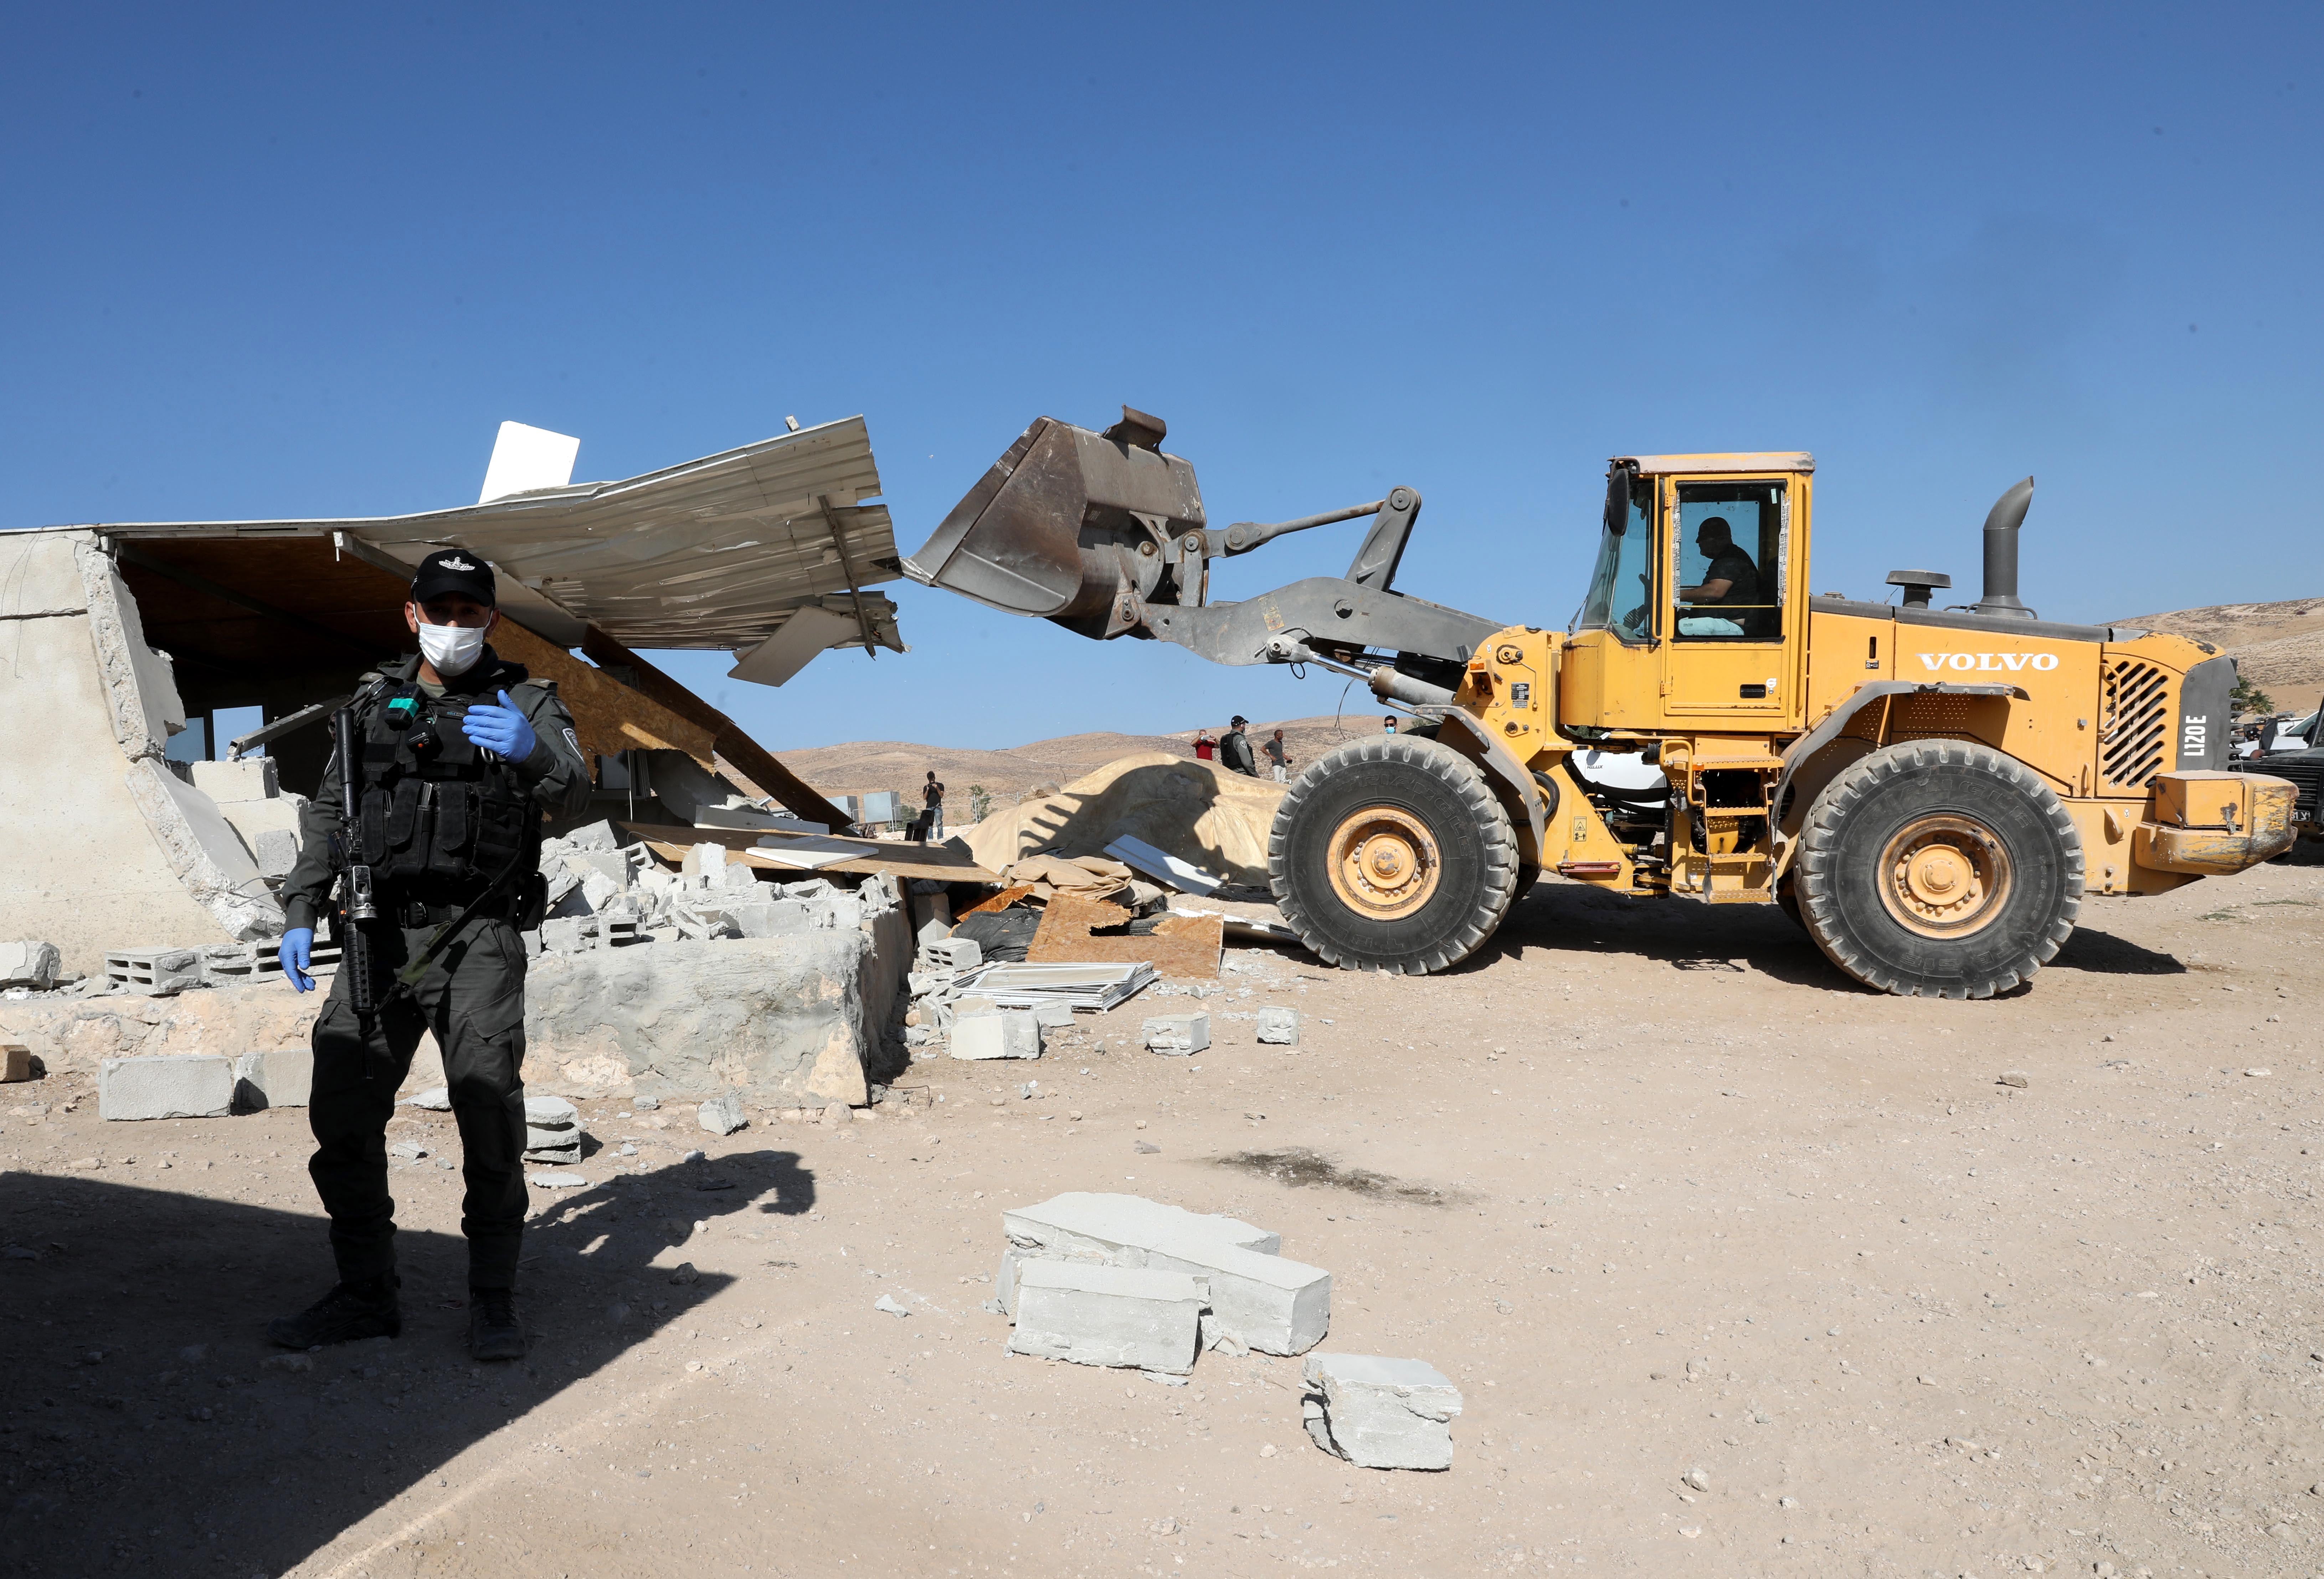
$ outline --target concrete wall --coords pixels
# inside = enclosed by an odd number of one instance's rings
[[[160,763],[169,734],[185,723],[167,660],[144,644],[131,600],[89,531],[53,530],[0,534],[0,826],[7,838],[6,878],[0,884],[0,936],[44,938],[59,945],[66,969],[96,974],[108,947],[217,943],[280,929],[281,919],[244,849],[210,807],[218,826],[207,833],[189,820],[189,790]]]

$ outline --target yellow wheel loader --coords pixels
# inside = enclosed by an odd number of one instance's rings
[[[1595,565],[1582,608],[1565,631],[1502,623],[1401,595],[1390,586],[1422,502],[1409,487],[1357,506],[1278,523],[1209,526],[1191,465],[1161,450],[1165,424],[1130,409],[1102,433],[1042,418],[1023,434],[902,568],[913,578],[1093,637],[1169,640],[1225,664],[1312,664],[1366,679],[1376,696],[1416,714],[1413,732],[1343,745],[1305,768],[1282,799],[1268,844],[1272,888],[1286,920],[1322,959],[1344,966],[1425,974],[1474,953],[1544,870],[1618,892],[1782,906],[1840,968],[1866,985],[1895,993],[1981,999],[2027,981],[2070,935],[2086,892],[2146,895],[2254,865],[2292,845],[2294,784],[2228,769],[2234,660],[2179,636],[2042,621],[2017,598],[2017,535],[2034,492],[2031,477],[2005,492],[1984,524],[1984,596],[1969,607],[1933,606],[1949,577],[1915,568],[1890,574],[1895,604],[1811,592],[1813,460],[1801,452],[1617,457],[1610,462]],[[1369,516],[1370,524],[1346,577],[1309,578],[1238,603],[1209,601],[1209,566],[1286,533]]]

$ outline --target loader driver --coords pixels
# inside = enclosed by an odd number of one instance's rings
[[[528,1194],[521,1160],[529,1131],[522,1085],[525,950],[518,927],[537,925],[541,814],[586,808],[593,785],[569,714],[552,687],[498,656],[485,640],[498,620],[493,572],[475,556],[456,549],[430,553],[420,565],[404,612],[420,650],[364,675],[351,701],[355,817],[350,828],[337,753],[301,817],[301,854],[283,890],[287,925],[280,953],[285,978],[297,992],[310,992],[313,931],[340,873],[364,867],[378,915],[362,925],[375,1006],[358,1015],[349,969],[340,969],[314,1026],[309,1123],[317,1143],[309,1168],[327,1214],[338,1283],[313,1307],[270,1324],[272,1342],[299,1350],[401,1331],[384,1131],[423,1032],[433,1032],[463,1151],[470,1351],[476,1360],[518,1360],[527,1346],[512,1298]],[[410,989],[390,985],[454,921]]]
[[[1733,616],[1694,614],[1682,616],[1679,628],[1681,635],[1744,635],[1747,607],[1760,604],[1758,573],[1748,555],[1733,542],[1730,525],[1724,517],[1713,515],[1702,520],[1696,533],[1696,549],[1709,562],[1702,583],[1679,588],[1679,601],[1700,611],[1707,605],[1731,605],[1737,608]]]

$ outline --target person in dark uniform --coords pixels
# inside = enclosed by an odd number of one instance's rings
[[[1692,605],[1755,605],[1760,603],[1758,573],[1748,555],[1732,542],[1730,524],[1721,516],[1710,516],[1699,525],[1695,546],[1709,562],[1702,584],[1680,587],[1680,601]]]
[[[464,1232],[469,1242],[469,1348],[476,1359],[521,1359],[527,1344],[512,1297],[527,1191],[521,1164],[528,1133],[522,1085],[525,952],[518,929],[521,910],[534,901],[543,810],[586,808],[592,781],[569,716],[550,684],[499,658],[486,640],[498,618],[493,575],[473,552],[448,549],[422,560],[404,610],[420,651],[364,676],[353,698],[360,826],[346,829],[337,753],[301,817],[301,854],[283,890],[288,925],[279,952],[285,976],[297,992],[309,992],[315,925],[349,859],[370,866],[380,919],[369,924],[378,1009],[360,1019],[350,1001],[351,974],[342,967],[314,1027],[309,1124],[318,1145],[309,1168],[327,1214],[339,1281],[318,1304],[268,1326],[273,1343],[296,1349],[401,1333],[384,1131],[423,1030],[435,1035],[464,1151]],[[394,974],[475,899],[490,897],[434,956],[414,992],[390,996]]]
[[[1219,745],[1219,762],[1228,770],[1248,776],[1256,777],[1255,756],[1244,731],[1248,721],[1240,715],[1231,718],[1230,730],[1221,740]]]

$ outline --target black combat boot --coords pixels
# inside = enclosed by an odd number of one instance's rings
[[[480,1361],[510,1361],[521,1359],[527,1352],[527,1338],[515,1309],[512,1288],[471,1288],[469,1294],[470,1313],[469,1344],[472,1358]]]
[[[401,1325],[397,1292],[401,1279],[391,1272],[374,1279],[338,1284],[318,1302],[295,1316],[274,1319],[268,1326],[268,1338],[274,1344],[290,1349],[306,1349],[370,1338],[400,1336]]]

